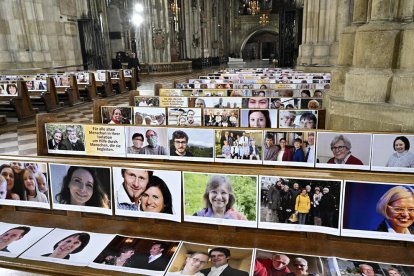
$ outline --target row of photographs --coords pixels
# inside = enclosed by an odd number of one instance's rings
[[[133,107],[101,106],[101,123],[106,124],[126,124],[148,126],[195,126],[235,127],[258,128],[286,128],[309,129],[318,129],[318,110],[281,110],[225,108],[174,108],[152,107]]]
[[[271,80],[269,80],[269,83],[264,83],[264,80],[246,80],[246,82],[240,83],[236,83],[232,80],[214,80],[190,79],[188,83],[177,83],[175,87],[177,89],[258,89],[262,90],[271,89],[275,90],[288,89],[316,89],[321,90],[330,88],[330,84],[309,84],[305,82],[298,84],[291,84],[273,83],[273,85]]]
[[[396,264],[354,259],[345,259],[332,256],[323,256],[267,250],[252,248],[242,248],[223,245],[203,244],[184,241],[155,239],[146,237],[141,237],[78,231],[59,228],[47,228],[16,224],[0,223],[0,256],[56,263],[77,266],[88,266],[93,268],[145,275],[186,275],[205,276],[210,275],[253,276],[268,276],[272,275],[287,276],[300,275],[353,276],[357,275],[372,276],[414,276],[414,266],[410,264]],[[217,272],[221,274],[211,274]]]
[[[275,97],[262,97],[258,96],[246,97],[237,97],[217,96],[223,91],[222,89],[218,95],[214,90],[210,96],[197,97],[199,96],[168,96],[164,97],[152,96],[135,96],[134,99],[135,106],[142,107],[172,107],[211,108],[234,108],[263,109],[322,109],[322,95],[316,95],[319,97],[292,97],[290,93],[285,96]],[[179,93],[186,93],[185,90],[179,90]],[[191,90],[192,94],[195,90]]]
[[[22,163],[14,161],[0,161],[0,203],[6,205],[86,212],[133,217],[154,218],[179,222],[183,221],[190,222],[276,230],[318,232],[332,235],[381,239],[414,241],[414,184],[381,183],[350,180],[302,178],[291,176],[273,176],[206,173],[182,171],[153,170],[125,167],[113,167],[59,164],[53,163]]]
[[[314,98],[322,98],[325,93],[328,93],[329,87],[322,89],[310,89],[306,88],[294,89],[287,88],[273,89],[261,89],[249,88],[253,85],[244,84],[238,88],[227,88],[213,89],[207,88],[195,89],[191,88],[187,89],[183,87],[174,89],[165,89],[167,88],[160,89],[160,97],[177,97],[181,96],[186,97],[255,97],[277,97]],[[237,86],[235,85],[228,85],[231,86]]]
[[[253,81],[260,80],[266,83],[272,83],[273,78],[275,81],[275,83],[290,84],[296,84],[305,83],[322,84],[330,84],[330,78],[318,77],[314,76],[312,79],[298,78],[286,76],[268,76],[261,74],[252,75],[248,74],[222,74],[219,76],[199,76],[198,79],[210,79],[208,80],[217,79],[227,79],[231,80],[235,82],[241,82],[243,83],[249,80],[255,80]]]
[[[414,154],[410,149],[410,145],[414,143],[414,135],[333,132],[296,130],[282,131],[267,131],[248,129],[172,128],[152,126],[86,125],[61,124],[50,123],[45,125],[48,148],[48,153],[136,158],[166,159],[184,161],[215,162],[223,162],[241,164],[254,164],[309,167],[339,169],[352,169],[397,172],[414,172]]]

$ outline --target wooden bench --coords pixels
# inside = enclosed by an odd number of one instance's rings
[[[4,115],[12,117],[17,117],[18,120],[26,119],[35,117],[36,111],[33,107],[27,89],[25,81],[15,81],[11,82],[2,82],[3,84],[14,83],[17,87],[17,96],[5,95],[0,95],[0,115]]]
[[[69,82],[69,86],[56,86],[56,83],[55,85],[56,91],[58,98],[59,103],[61,102],[65,105],[70,106],[74,106],[81,103],[82,102],[79,94],[79,90],[76,87],[77,83],[76,81],[76,77],[72,74],[68,74],[70,75],[64,76],[68,78]]]
[[[97,91],[94,73],[90,72],[92,73],[89,73],[89,83],[86,84],[82,83],[78,83],[76,77],[75,80],[75,84],[73,85],[73,89],[79,91],[75,92],[75,93],[79,94],[80,98],[90,101],[94,100],[98,95],[97,96]]]
[[[137,76],[135,68],[131,68],[133,69],[123,69],[122,72],[122,76],[124,80],[125,84],[127,90],[131,91],[132,90],[136,90],[137,88]],[[126,70],[131,70],[131,76],[126,76],[125,73]]]

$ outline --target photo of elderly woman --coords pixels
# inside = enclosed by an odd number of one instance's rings
[[[374,183],[346,181],[344,203],[343,226],[342,235],[351,236],[372,238],[414,241],[414,185],[383,183]],[[359,200],[362,196],[365,200]]]
[[[111,172],[109,167],[92,167],[80,165],[78,166],[72,166],[61,164],[53,164],[49,163],[52,195],[54,209],[90,212],[94,212],[106,214],[112,214],[111,205]]]
[[[325,132],[317,132],[317,138],[316,155],[317,161],[315,165],[317,167],[330,168],[353,169],[368,170],[370,169],[371,151],[371,145],[372,135],[369,133],[347,133]]]
[[[185,212],[184,220],[193,222],[240,226],[249,227],[256,227],[256,205],[257,183],[257,176],[216,174],[202,173],[183,172]]]
[[[385,171],[408,172],[414,172],[414,154],[411,148],[410,151],[411,146],[414,145],[414,135],[388,134],[373,134],[372,157],[371,170]]]
[[[254,267],[254,275],[257,276],[280,275],[291,276],[316,276],[320,275],[329,276],[333,276],[340,275],[333,269],[335,266],[335,259],[332,257],[324,257],[305,255],[288,254],[288,253],[268,251],[257,249],[256,252],[256,257]]]
[[[175,171],[170,171],[158,170],[152,171],[134,168],[124,168],[114,167],[113,172],[115,187],[115,201],[116,205],[115,214],[118,215],[134,217],[142,217],[163,219],[181,222],[180,206],[181,202],[181,172]]]
[[[100,234],[55,228],[28,250],[21,255],[20,258],[36,260],[82,266],[88,265],[110,241],[114,235]]]
[[[277,110],[263,110],[265,109],[257,110],[250,110],[242,109],[241,112],[241,127],[256,128],[277,128]]]

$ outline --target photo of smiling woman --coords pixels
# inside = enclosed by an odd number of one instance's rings
[[[256,206],[257,176],[224,175],[214,174],[206,174],[185,172],[183,173],[185,197],[185,220],[189,221],[205,223],[213,223],[227,225],[234,225],[251,227],[256,225]],[[200,183],[207,183],[201,186]]]
[[[41,256],[63,259],[70,259],[70,254],[75,254],[83,250],[88,244],[90,239],[90,235],[87,233],[75,233],[59,241],[54,245],[52,253],[48,253]]]
[[[157,176],[153,175],[150,179],[145,191],[142,194],[140,200],[140,210],[146,212],[164,213],[169,214],[173,214],[172,197],[168,187],[162,179]]]
[[[341,235],[348,236],[398,240],[414,241],[414,186],[406,184],[365,182],[360,182],[346,181],[345,187],[344,210]]]
[[[241,127],[258,128],[277,128],[277,110],[263,110],[257,109],[243,110],[242,108],[241,113]]]
[[[102,213],[111,214],[110,194],[110,178],[111,180],[110,168],[102,167],[73,166],[53,164],[50,164],[51,180],[52,185],[53,208],[57,209],[68,210],[96,212]]]

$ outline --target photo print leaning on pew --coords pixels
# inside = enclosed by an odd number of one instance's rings
[[[168,125],[171,126],[201,126],[202,124],[202,109],[200,108],[168,108]]]
[[[51,183],[52,209],[66,210],[101,213],[111,215],[112,211],[111,202],[112,202],[111,181],[112,180],[110,167],[95,167],[80,165],[55,164],[49,163]]]
[[[340,258],[336,258],[337,265],[338,271],[339,269],[338,275],[351,276],[357,275],[370,276],[407,276],[414,275],[414,266],[410,265],[399,264],[383,263],[369,261],[359,260],[352,260]]]
[[[134,107],[133,111],[134,113],[134,125],[153,126],[162,126],[167,125],[167,123],[166,108],[160,107]]]
[[[85,153],[85,147],[84,143],[85,139],[83,125],[60,124],[50,123],[45,124],[46,133],[48,144],[48,153],[72,154],[76,154],[80,155]]]
[[[131,107],[126,107],[106,106],[102,106],[101,109],[101,113],[102,123],[105,124],[133,124],[132,115],[133,108]]]
[[[212,162],[214,161],[214,129],[186,128],[169,128],[168,130],[170,157],[171,160],[180,160]]]
[[[272,176],[260,176],[259,180],[260,188],[260,211],[259,228],[298,231],[319,232],[334,235],[340,235],[339,223],[341,217],[342,191],[342,180],[331,180],[303,178],[299,178]]]
[[[0,204],[4,205],[21,206],[50,209],[49,198],[49,187],[47,179],[48,171],[46,163],[26,163],[19,161],[12,161],[0,160]]]
[[[315,165],[316,167],[325,168],[356,169],[365,170],[370,170],[372,134],[370,133],[352,133],[330,132],[317,132],[317,140],[316,153],[317,159]]]

